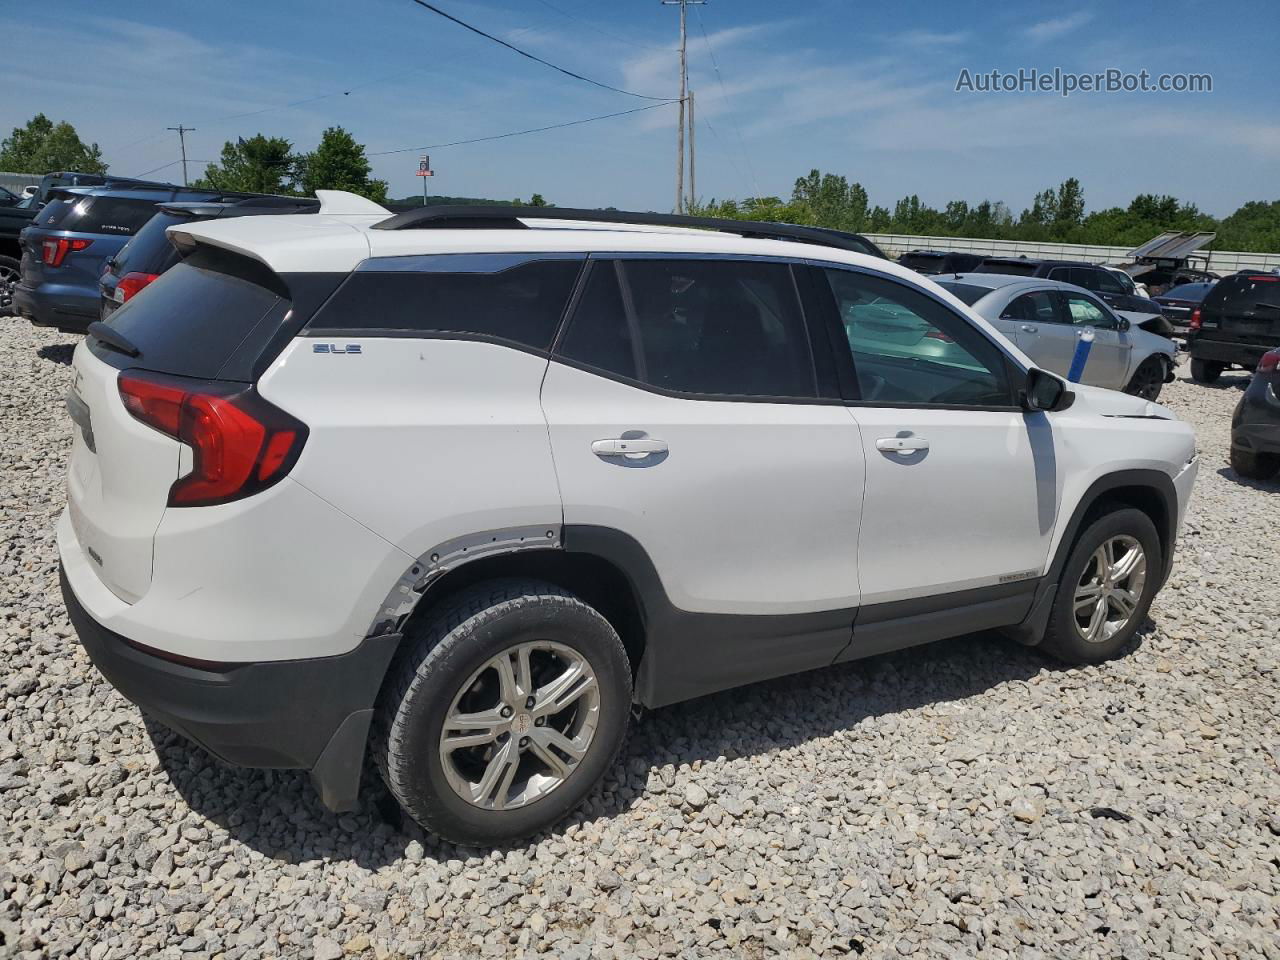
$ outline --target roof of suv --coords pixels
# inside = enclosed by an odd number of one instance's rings
[[[562,219],[569,212],[551,208],[514,219],[497,207],[490,223],[443,222],[428,229],[397,229],[383,225],[391,215],[371,202],[334,204],[324,198],[319,214],[209,220],[169,228],[179,243],[202,242],[244,253],[282,273],[348,272],[369,258],[461,253],[598,252],[625,252],[715,254],[786,257],[871,265],[888,272],[914,278],[914,272],[870,255],[813,242],[742,236],[718,231],[644,223],[654,215],[635,214],[638,223]],[[742,221],[743,233],[766,229],[769,225]],[[600,215],[616,218],[625,216],[609,210]]]

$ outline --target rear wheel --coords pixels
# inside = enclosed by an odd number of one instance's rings
[[[1210,384],[1216,382],[1225,368],[1223,363],[1196,358],[1191,360],[1191,374],[1194,381],[1199,383]]]
[[[20,261],[8,256],[0,256],[0,316],[9,315],[12,311],[12,304],[13,290],[20,277]]]
[[[1230,451],[1230,464],[1237,474],[1248,479],[1260,481],[1266,481],[1272,479],[1280,470],[1280,454],[1259,452],[1232,447]]]
[[[459,844],[502,845],[554,825],[583,801],[614,762],[627,730],[631,696],[631,675],[627,655],[614,628],[599,613],[569,592],[547,583],[525,580],[495,580],[468,588],[447,601],[413,632],[409,647],[380,702],[375,737],[375,755],[392,795],[425,828]]]
[[[1140,364],[1129,383],[1125,388],[1125,392],[1150,401],[1155,401],[1160,395],[1165,379],[1166,368],[1163,360],[1158,355],[1147,358]]]
[[[1068,663],[1097,663],[1115,656],[1129,641],[1145,617],[1156,590],[1163,561],[1159,537],[1150,517],[1135,508],[1118,507],[1094,520],[1077,540],[1063,569],[1042,647],[1050,654]]]

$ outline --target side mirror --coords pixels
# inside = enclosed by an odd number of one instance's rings
[[[1028,371],[1024,387],[1020,398],[1023,409],[1034,412],[1054,412],[1068,409],[1074,402],[1075,394],[1068,390],[1065,382],[1052,374],[1038,368],[1033,368]]]
[[[1128,319],[1121,317],[1117,317],[1119,331],[1124,332],[1129,331],[1131,324]]]

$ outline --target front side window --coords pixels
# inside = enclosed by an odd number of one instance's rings
[[[830,269],[825,271],[852,355],[860,396],[863,401],[913,406],[1005,406],[1012,403],[1003,353],[968,321],[921,292],[891,280],[850,271]]]
[[[805,399],[817,397],[814,369],[807,333],[789,266],[772,262],[682,259],[674,260],[640,259],[593,262],[588,282],[557,353],[564,358],[664,390],[697,395]]]
[[[1113,317],[1099,304],[1090,298],[1068,293],[1063,295],[1068,318],[1072,324],[1079,326],[1088,326],[1105,329],[1117,327]]]

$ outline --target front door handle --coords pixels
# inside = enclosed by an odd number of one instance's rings
[[[1032,325],[1024,324],[1019,327],[1022,332],[1033,333],[1037,333],[1038,328]]]
[[[895,437],[881,438],[876,441],[876,447],[879,451],[903,454],[909,454],[919,451],[926,450],[930,447],[928,440],[920,437],[908,436],[910,437]]]
[[[599,457],[626,457],[632,459],[637,459],[654,454],[666,453],[669,447],[665,441],[654,439],[630,439],[614,438],[597,440],[591,444],[592,451]]]

